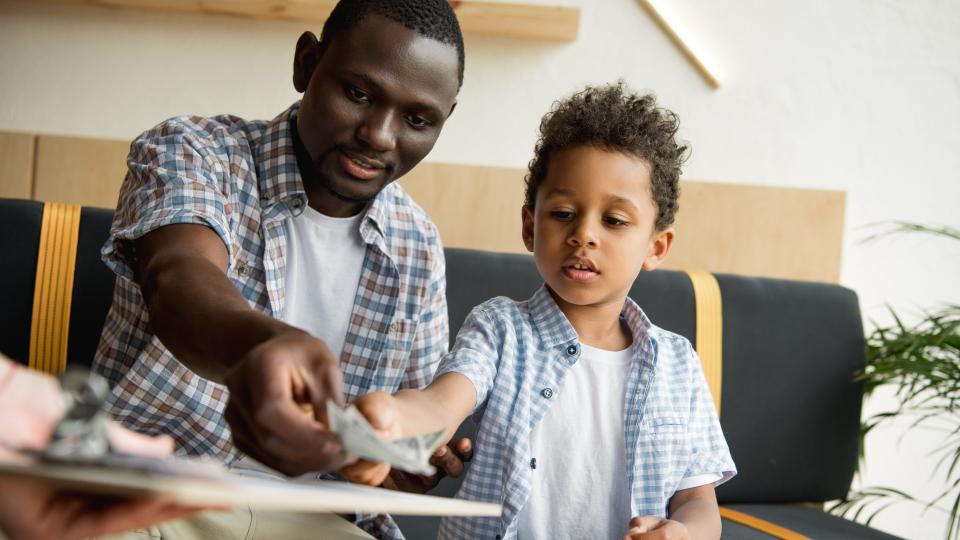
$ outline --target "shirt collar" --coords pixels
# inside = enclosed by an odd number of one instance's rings
[[[257,164],[257,173],[262,207],[268,209],[283,203],[282,209],[293,211],[306,204],[306,197],[295,155],[290,120],[299,110],[299,100],[268,123],[254,150]]]
[[[556,303],[546,284],[543,284],[530,300],[531,312],[533,323],[542,341],[548,346],[568,345],[579,340],[574,328]],[[651,339],[651,332],[652,324],[637,304],[628,296],[625,300],[621,315],[630,329],[633,337],[633,347],[639,346],[641,350],[646,348],[647,341]]]

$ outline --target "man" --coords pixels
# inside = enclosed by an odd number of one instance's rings
[[[177,442],[177,453],[213,455],[236,467],[250,463],[243,454],[288,475],[333,470],[345,464],[341,447],[325,425],[325,403],[329,398],[341,403],[371,391],[423,386],[429,382],[448,341],[443,252],[435,225],[395,182],[429,153],[455,105],[463,74],[463,41],[454,13],[445,0],[356,0],[339,2],[324,25],[320,40],[307,31],[296,44],[293,83],[304,98],[270,122],[253,122],[226,115],[214,118],[178,117],[165,122],[133,141],[111,236],[103,250],[104,260],[119,276],[94,366],[112,382],[111,412],[127,427],[152,434],[168,433]],[[450,470],[461,464],[448,452]]]

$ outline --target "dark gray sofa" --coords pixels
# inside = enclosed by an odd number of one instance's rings
[[[765,532],[738,522],[732,512],[724,520],[724,538],[789,538],[788,532],[813,538],[836,539],[893,537],[827,514],[812,506],[846,495],[857,464],[862,390],[853,375],[864,363],[864,337],[856,293],[838,285],[717,274],[722,300],[723,336],[723,388],[721,402],[721,422],[740,474],[717,490],[721,506],[788,529],[787,534],[774,528]],[[0,301],[0,352],[25,362],[29,355],[30,324],[43,203],[0,199],[0,276],[4,276]],[[99,249],[106,237],[113,211],[87,208],[81,211],[67,350],[71,364],[89,365],[110,302],[114,276],[99,260]],[[448,302],[452,337],[472,307],[493,296],[503,295],[518,299],[528,298],[541,283],[530,256],[447,249]],[[683,272],[658,271],[641,275],[630,293],[657,325],[696,340],[695,298],[690,279]],[[399,517],[399,522],[409,539],[434,538],[437,519]],[[457,486],[455,479],[444,479],[433,494],[453,495]],[[467,422],[460,431],[469,434],[473,427]]]

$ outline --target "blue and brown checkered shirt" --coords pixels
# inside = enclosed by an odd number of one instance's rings
[[[578,361],[581,351],[577,333],[557,305],[545,285],[528,301],[518,302],[500,296],[475,308],[464,322],[451,352],[443,359],[436,375],[456,371],[471,380],[478,396],[473,416],[478,423],[475,455],[457,497],[468,500],[502,504],[503,510],[500,518],[443,518],[439,538],[474,539],[514,539],[517,534],[517,516],[529,497],[532,479],[531,433],[549,407],[570,367]],[[697,355],[687,339],[652,325],[637,304],[627,297],[621,316],[631,330],[633,339],[624,413],[628,484],[632,516],[649,515],[665,517],[669,502],[682,478],[711,473],[722,473],[724,482],[736,473]],[[608,443],[596,440],[598,448]],[[556,452],[563,452],[561,441]]]
[[[290,121],[299,109],[299,102],[270,122],[245,120],[232,116],[172,118],[138,137],[132,144],[128,158],[129,171],[122,187],[110,236],[101,253],[105,262],[119,276],[93,367],[113,383],[109,410],[120,422],[137,431],[153,434],[166,433],[175,438],[178,454],[215,456],[230,464],[238,457],[222,414],[229,395],[225,387],[200,377],[181,364],[154,335],[138,285],[133,280],[131,241],[168,224],[191,223],[207,225],[222,239],[229,253],[228,277],[255,310],[280,318],[286,301],[284,288],[286,235],[285,219],[301,212],[307,202],[293,148]],[[368,206],[359,226],[367,251],[340,362],[347,401],[372,391],[426,386],[449,344],[445,287],[445,263],[438,231],[424,211],[416,205],[399,185],[389,184]]]

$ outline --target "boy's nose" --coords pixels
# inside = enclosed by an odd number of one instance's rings
[[[574,228],[568,238],[568,244],[577,247],[583,246],[590,247],[597,247],[596,237],[590,227],[584,224],[580,224]]]

